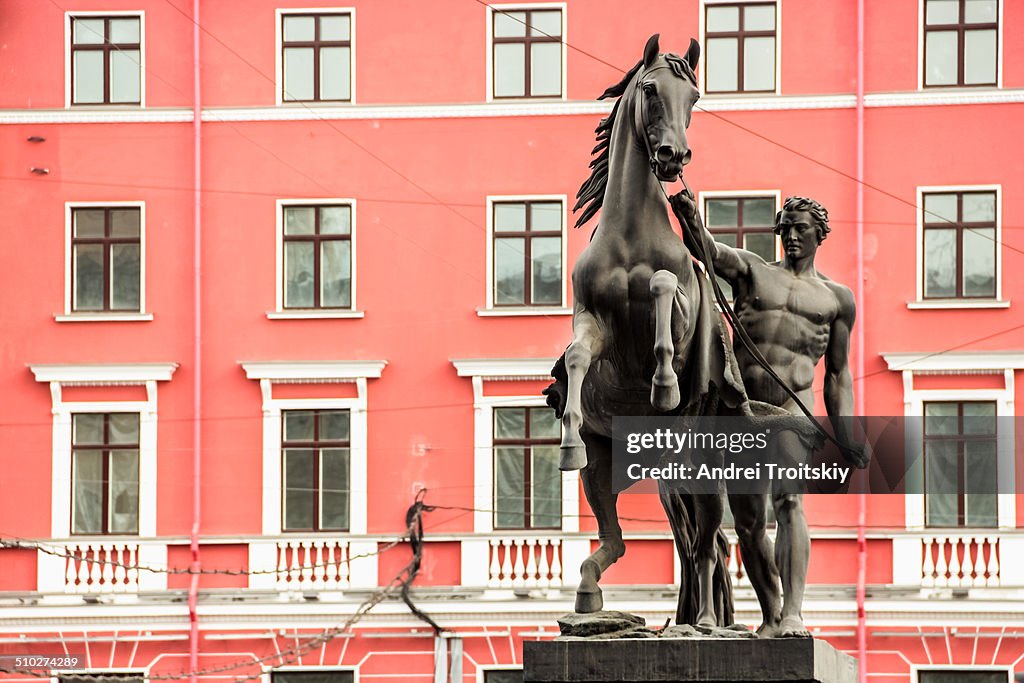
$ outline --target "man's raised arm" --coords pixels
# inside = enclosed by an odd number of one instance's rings
[[[684,242],[687,247],[695,256],[699,253],[698,246],[693,241],[699,234],[705,245],[709,245],[709,255],[717,275],[732,283],[748,274],[750,269],[748,258],[761,258],[752,253],[717,242],[711,234],[704,226],[695,204],[691,197],[684,191],[671,196],[669,200],[675,214],[681,225]]]

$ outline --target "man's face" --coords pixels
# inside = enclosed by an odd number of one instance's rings
[[[819,244],[816,226],[813,218],[809,212],[804,210],[796,211],[784,210],[776,229],[781,239],[783,248],[787,258],[798,258],[813,257]]]

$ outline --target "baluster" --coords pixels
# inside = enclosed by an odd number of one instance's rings
[[[99,546],[95,546],[87,545],[87,552],[89,559],[88,586],[85,592],[96,591],[100,589],[100,582],[102,567],[100,563]]]
[[[516,587],[522,587],[525,583],[525,568],[524,555],[526,543],[525,540],[517,539],[513,541],[515,550],[515,555],[513,569],[513,585]]]
[[[962,585],[961,564],[959,557],[959,551],[960,539],[954,537],[949,538],[950,548],[950,560],[949,565],[950,581],[950,585],[956,587]]]
[[[112,563],[115,559],[113,555],[113,545],[109,543],[102,544],[100,548],[103,554],[104,563],[101,565],[102,571],[102,577],[103,583],[102,590],[105,592],[110,592],[113,590],[114,566]]]
[[[493,587],[497,587],[500,583],[501,567],[499,561],[499,541],[493,538],[489,540],[489,550],[490,558],[488,582],[488,586]]]
[[[114,585],[113,589],[118,592],[126,592],[127,572],[125,557],[125,552],[127,544],[113,546],[114,558],[119,564],[114,567]]]
[[[924,552],[922,570],[922,585],[925,587],[934,587],[936,583],[936,576],[935,565],[932,555],[932,550],[933,538],[929,536],[924,536],[921,540]]]
[[[988,565],[989,569],[989,586],[999,586],[1001,582],[999,559],[998,560],[999,542],[998,537],[989,537],[988,542],[990,553],[990,557]]]
[[[75,557],[80,557],[80,547],[76,545],[72,547],[67,547],[65,551],[68,556],[65,578],[65,588],[66,592],[75,592],[78,588],[77,582],[78,578],[78,564]]]
[[[347,542],[340,542],[337,544],[338,552],[338,563],[337,567],[338,583],[338,588],[348,588],[350,583],[350,549]]]
[[[314,551],[315,565],[313,569],[313,578],[318,587],[323,588],[327,572],[326,561],[327,547],[333,545],[333,542],[325,541],[317,541],[314,546]]]
[[[548,548],[553,547],[551,539],[543,539],[538,542],[539,560],[538,574],[539,573],[537,585],[543,589],[547,589],[551,584],[549,576],[550,568],[548,560]]]
[[[286,561],[287,551],[287,543],[279,542],[277,544],[278,560],[276,576],[278,588],[283,588],[286,584],[287,573],[288,569]]]
[[[535,554],[537,547],[537,539],[529,539],[523,541],[523,549],[526,554],[526,558],[524,580],[524,585],[528,587],[536,587],[537,583],[537,564]]]
[[[300,554],[302,549],[300,542],[290,541],[288,545],[290,552],[288,578],[289,576],[289,587],[298,590],[301,576],[301,561]]]
[[[513,547],[511,539],[501,539],[501,543],[504,548],[504,556],[502,560],[501,571],[501,579],[500,583],[501,587],[507,588],[513,586],[512,571],[513,573],[512,560]]]
[[[128,568],[126,572],[126,590],[138,591],[140,569],[137,567],[138,561],[138,555],[139,545],[132,544],[126,546],[127,550],[127,562]]]
[[[314,541],[304,541],[299,543],[303,550],[303,561],[301,579],[304,587],[309,587],[313,575],[313,571],[312,567],[313,561],[311,554]]]
[[[335,549],[337,544],[334,542],[325,542],[323,552],[323,561],[325,565],[323,575],[323,587],[326,589],[337,588],[339,582],[337,562],[335,556]]]
[[[562,545],[561,539],[554,539],[552,543],[551,578],[551,587],[561,587],[562,583],[561,551]]]
[[[964,554],[961,569],[962,579],[961,586],[971,587],[975,586],[974,571],[975,564],[972,560],[971,555],[971,549],[972,545],[977,539],[970,536],[965,536],[963,540],[964,544]],[[979,555],[981,551],[981,544],[977,543]]]
[[[949,540],[948,537],[942,536],[937,538],[938,554],[936,564],[936,585],[940,587],[947,587],[949,584],[949,578],[947,575],[949,566],[946,557],[946,546]]]

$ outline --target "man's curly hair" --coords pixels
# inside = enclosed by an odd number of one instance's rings
[[[784,202],[782,210],[777,213],[775,222],[776,226],[775,231],[778,235],[778,227],[783,211],[807,211],[816,223],[816,230],[819,244],[826,238],[831,229],[828,223],[828,213],[827,209],[815,200],[808,198],[796,196],[790,196]]]

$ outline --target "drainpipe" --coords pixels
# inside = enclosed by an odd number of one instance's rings
[[[193,404],[193,519],[190,536],[191,566],[193,572],[190,577],[188,604],[190,626],[189,647],[190,683],[197,683],[199,640],[197,601],[200,563],[199,540],[201,502],[200,498],[201,450],[201,416],[202,402],[201,346],[202,336],[201,301],[201,139],[200,60],[200,0],[193,0],[192,16],[193,26],[193,144],[194,166],[193,193],[194,255],[194,321],[193,366],[194,371]]]
[[[860,324],[855,326],[856,346],[856,376],[862,383],[855,397],[855,413],[860,416],[865,416],[865,390],[863,382],[865,370],[865,339],[864,330],[866,321],[864,255],[864,151],[865,133],[864,129],[865,59],[865,0],[857,0],[857,69],[856,124],[856,287],[855,295]],[[857,638],[859,683],[867,683],[867,639],[865,606],[867,553],[866,532],[866,518],[867,498],[865,493],[859,493],[858,499],[857,539],[858,549],[858,566],[856,592],[857,622]]]

